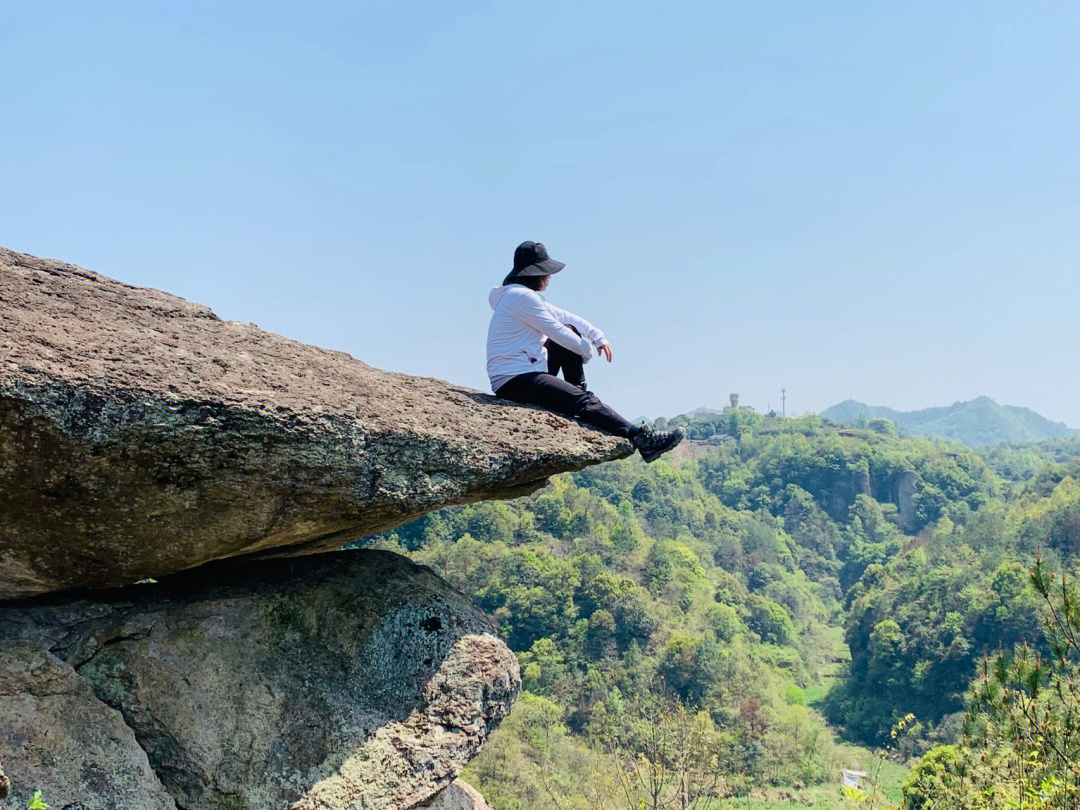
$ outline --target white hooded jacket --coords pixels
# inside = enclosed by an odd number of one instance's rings
[[[520,284],[496,286],[489,295],[489,303],[494,311],[487,336],[487,371],[493,392],[515,376],[532,372],[547,372],[547,354],[544,344],[549,338],[564,347],[582,356],[584,363],[591,359],[593,347],[600,347],[607,342],[604,333],[584,319],[550,304],[538,293]],[[581,336],[573,332],[568,326],[576,327]]]

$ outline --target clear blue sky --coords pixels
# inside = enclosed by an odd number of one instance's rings
[[[848,397],[905,409],[988,395],[1080,427],[1080,9],[1076,2],[582,3],[14,3],[0,4],[0,245],[63,259],[132,283],[157,287],[209,305],[220,315],[352,354],[373,365],[487,388],[482,366],[488,290],[503,277],[519,240],[540,239],[566,265],[547,297],[597,323],[613,341],[615,364],[588,366],[593,388],[628,416],[672,414],[724,401],[730,390],[763,409],[787,386],[789,413],[822,408]]]

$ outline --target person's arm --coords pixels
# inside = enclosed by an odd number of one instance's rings
[[[591,359],[591,345],[588,338],[577,334],[555,318],[548,306],[538,294],[520,296],[511,311],[516,318],[565,348],[582,356],[585,363]]]
[[[603,332],[583,318],[575,314],[557,307],[552,304],[544,302],[554,318],[564,325],[572,326],[597,349],[608,342]]]
[[[581,334],[589,340],[596,349],[598,356],[604,356],[609,364],[612,360],[612,351],[610,345],[603,332],[584,319],[577,315],[561,309],[549,303],[544,302],[555,318],[565,325],[573,326]]]

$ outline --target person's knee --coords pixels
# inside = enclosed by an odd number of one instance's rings
[[[576,396],[576,406],[579,413],[583,413],[600,409],[604,407],[602,402],[594,393],[582,390],[580,395]]]
[[[579,417],[588,412],[592,404],[591,395],[573,386],[566,387],[575,389],[572,391],[564,389],[560,404],[555,408],[575,418]]]

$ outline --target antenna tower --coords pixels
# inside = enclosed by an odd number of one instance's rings
[[[782,415],[786,417],[786,388],[782,388],[781,391],[782,411]]]

